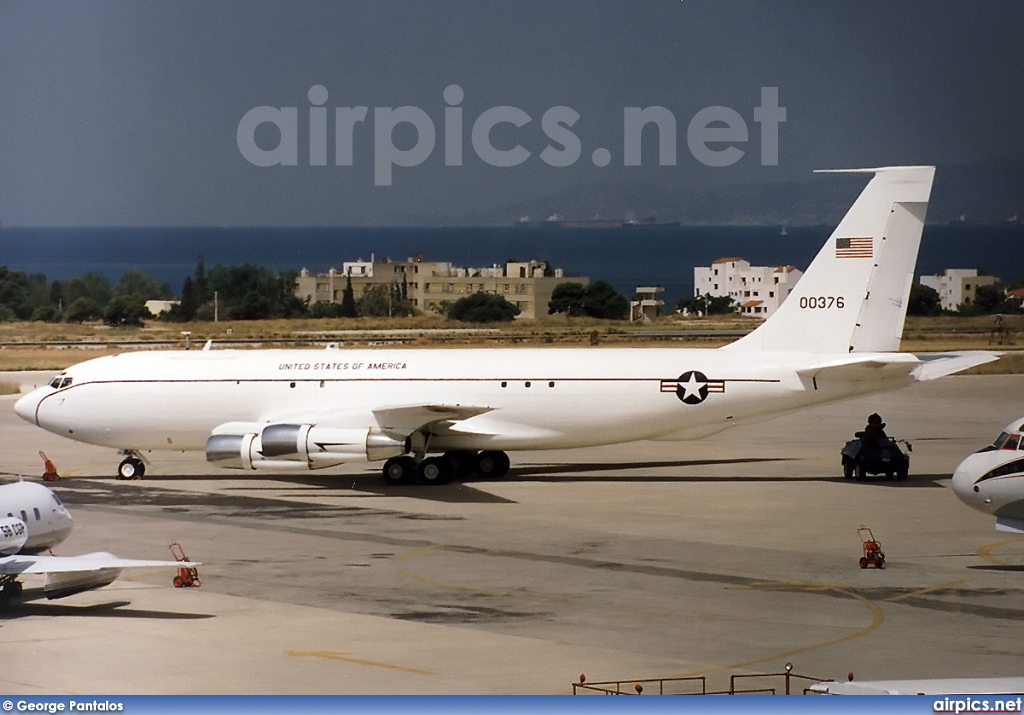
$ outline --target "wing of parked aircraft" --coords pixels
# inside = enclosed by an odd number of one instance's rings
[[[44,575],[44,593],[49,599],[59,598],[108,585],[116,579],[124,569],[179,569],[182,563],[176,561],[140,560],[119,558],[109,553],[100,552],[77,556],[55,556],[41,553],[60,545],[71,534],[73,519],[55,492],[40,484],[28,480],[0,485],[0,514],[7,512],[7,517],[0,517],[0,597],[16,596],[22,592],[22,584],[18,579],[24,575]],[[190,561],[189,568],[198,565]]]
[[[17,555],[0,558],[0,576],[15,577],[26,575],[44,575],[44,593],[48,599],[57,599],[110,584],[126,569],[176,569],[181,567],[181,563],[173,561],[122,559],[104,551],[79,556]],[[189,562],[191,568],[202,564],[196,562]]]

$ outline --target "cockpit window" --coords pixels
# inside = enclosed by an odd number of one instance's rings
[[[63,506],[63,505],[61,501],[57,496],[57,495],[51,492],[51,496],[52,496],[54,502],[59,506]]]
[[[53,378],[48,385],[53,388],[58,389],[70,386],[72,384],[73,378],[61,373]]]
[[[55,388],[55,389],[60,387],[61,379],[63,379],[59,376],[53,379],[49,384],[50,387]]]
[[[991,446],[996,449],[1000,449],[1009,437],[1009,433],[1003,431],[994,441]]]
[[[1005,441],[1001,447],[1002,450],[1012,450],[1014,451],[1019,450],[1020,447],[1021,435],[1017,434],[1013,434]]]
[[[60,388],[65,388],[71,385],[73,380],[74,379],[70,377],[66,377],[61,380]]]

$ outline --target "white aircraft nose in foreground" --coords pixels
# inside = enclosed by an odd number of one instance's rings
[[[123,450],[119,473],[124,478],[142,476],[141,453],[153,450],[204,450],[210,464],[247,470],[317,469],[347,462],[386,460],[382,471],[386,481],[442,483],[457,475],[502,476],[510,466],[506,451],[582,447],[641,440],[679,440],[705,436],[739,424],[822,403],[904,386],[996,359],[992,353],[952,354],[923,359],[897,352],[935,167],[917,166],[855,170],[873,177],[778,311],[749,335],[721,349],[573,348],[569,349],[319,350],[136,352],[91,360],[72,367],[16,403],[17,414],[40,427],[74,440]]]
[[[29,574],[45,574],[44,593],[48,599],[59,598],[108,585],[126,568],[179,568],[181,563],[174,561],[157,561],[122,559],[104,552],[72,557],[64,557],[40,554],[57,546],[67,538],[73,527],[72,517],[54,492],[40,484],[23,481],[0,485],[0,600],[22,594],[22,584],[17,578]],[[200,565],[191,561],[189,566]]]
[[[965,503],[973,508],[996,517],[996,530],[1024,534],[1024,444],[1024,416],[1007,425],[991,445],[967,457],[956,469],[952,478],[953,491]]]

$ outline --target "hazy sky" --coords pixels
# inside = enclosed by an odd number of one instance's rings
[[[346,2],[12,2],[0,0],[0,224],[9,225],[341,225],[371,222],[375,216],[430,212],[455,216],[591,183],[648,183],[667,187],[809,178],[811,169],[909,163],[959,163],[1024,158],[1024,2],[796,2],[655,0]],[[239,124],[249,111],[258,107],[295,108],[296,165],[256,166],[239,147]],[[734,164],[711,168],[696,159],[687,142],[690,122],[702,109],[717,106],[731,109],[747,129],[749,140],[710,144],[717,152],[733,145],[744,152]],[[628,107],[664,107],[676,121],[676,164],[660,166],[656,128],[645,129],[640,166],[624,166],[624,110]],[[778,165],[762,166],[761,124],[754,122],[763,87],[776,87],[787,120],[778,125]],[[481,157],[472,138],[478,118],[512,116],[503,107],[517,107],[526,124],[498,123],[484,138],[505,157],[518,145],[529,155],[515,166],[494,166]],[[336,107],[367,107],[365,119],[352,125],[352,166],[336,165]],[[384,108],[415,107],[436,131],[432,151],[407,152],[425,139],[406,122],[382,138],[383,123],[405,115]],[[542,117],[552,107],[568,107],[580,116],[566,131],[580,143],[578,159],[542,125]],[[310,165],[311,96],[325,108],[326,165]],[[461,87],[462,136],[446,128],[445,88]],[[253,145],[270,157],[280,137],[277,126],[265,122],[249,133]],[[378,165],[389,143],[409,166],[393,166],[391,186],[380,185]],[[549,144],[567,166],[552,166],[541,157]],[[446,154],[461,146],[462,165],[446,166]]]

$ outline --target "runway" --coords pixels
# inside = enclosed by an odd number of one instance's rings
[[[118,456],[111,450],[83,446],[34,428],[13,415],[14,397],[0,398],[0,474],[39,478],[44,450],[65,478],[53,486],[76,518],[75,532],[57,551],[65,556],[105,549],[127,558],[170,558],[166,544],[177,539],[201,567],[202,589],[173,589],[168,574],[152,574],[58,601],[14,602],[0,618],[0,642],[11,653],[0,675],[0,689],[10,693],[567,693],[582,672],[590,680],[707,675],[710,689],[726,688],[732,672],[778,672],[787,661],[809,676],[861,679],[1014,676],[1024,667],[1024,540],[994,531],[994,520],[961,505],[949,489],[949,475],[963,457],[991,441],[1006,423],[1024,413],[1024,376],[948,377],[898,392],[808,410],[693,442],[631,444],[584,450],[514,453],[508,477],[429,487],[387,487],[371,464],[328,471],[260,477],[208,467],[202,454],[156,454],[143,482],[114,481]],[[891,435],[909,439],[914,445],[909,482],[843,480],[838,451],[873,410],[882,413]],[[860,570],[857,527],[868,524],[882,543],[889,568]],[[0,373],[0,380],[42,384],[48,373]]]

